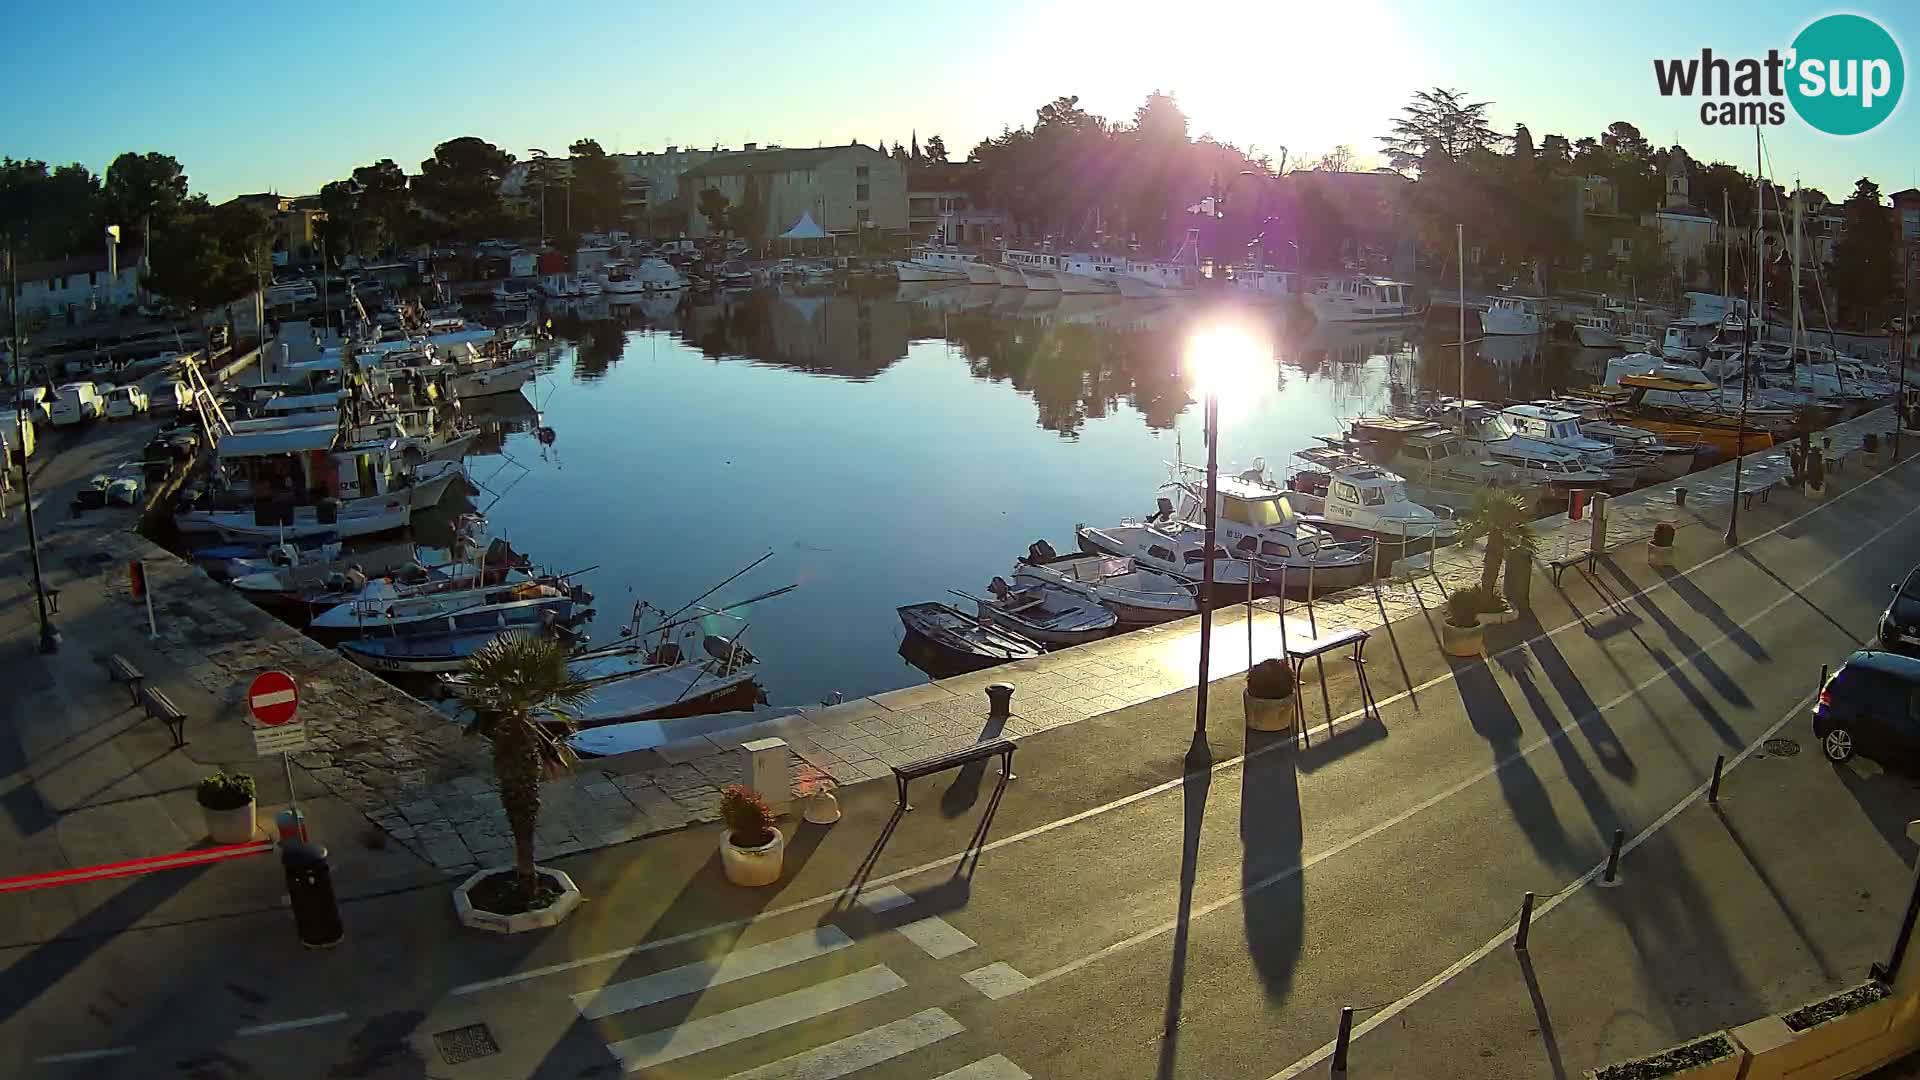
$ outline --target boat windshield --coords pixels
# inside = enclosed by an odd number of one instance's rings
[[[1387,500],[1385,489],[1379,486],[1361,487],[1362,504],[1368,506],[1384,506]]]
[[[1286,521],[1285,511],[1280,505],[1278,496],[1265,498],[1251,499],[1224,497],[1224,515],[1228,520],[1261,528],[1283,525]]]
[[[1565,441],[1581,438],[1581,431],[1576,420],[1565,420],[1553,423],[1550,427],[1550,435],[1552,439]]]
[[[1478,422],[1479,434],[1485,438],[1509,438],[1515,434],[1514,428],[1508,418],[1503,415],[1495,413],[1485,417]]]

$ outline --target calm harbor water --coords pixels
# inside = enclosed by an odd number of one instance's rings
[[[1229,327],[1257,353],[1221,401],[1221,467],[1246,466],[1257,455],[1283,475],[1290,455],[1351,416],[1383,410],[1415,386],[1457,390],[1458,368],[1444,332],[1423,346],[1420,327],[1357,329],[1298,327],[1274,312],[968,287],[901,288],[874,295],[755,292],[615,309],[601,302],[555,318],[566,339],[551,352],[549,370],[523,392],[537,411],[491,404],[509,431],[469,459],[470,474],[488,489],[473,497],[498,533],[554,569],[596,568],[585,579],[597,597],[593,641],[613,640],[638,600],[674,610],[763,554],[773,557],[707,602],[715,605],[795,582],[799,589],[743,610],[772,705],[810,705],[838,692],[852,698],[925,680],[898,656],[898,605],[937,599],[967,606],[947,588],[978,594],[1037,538],[1070,550],[1075,522],[1108,523],[1150,511],[1175,457],[1204,461],[1199,396],[1181,376],[1186,343],[1210,328]],[[1593,354],[1511,338],[1468,349],[1468,394],[1509,399],[1593,381]]]

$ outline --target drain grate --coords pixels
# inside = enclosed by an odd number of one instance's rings
[[[1765,741],[1762,746],[1763,751],[1769,755],[1779,757],[1789,757],[1797,755],[1800,750],[1800,746],[1797,740],[1789,738],[1773,738]]]
[[[499,1048],[485,1023],[477,1023],[436,1033],[432,1035],[435,1045],[446,1064],[456,1065],[499,1053]]]

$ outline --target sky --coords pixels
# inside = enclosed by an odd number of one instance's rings
[[[1893,32],[1912,64],[1920,37],[1920,4],[1880,1],[1843,8],[1768,0],[1627,1],[1610,5],[1442,0],[1225,0],[1191,5],[1142,0],[971,0],[963,5],[838,0],[821,6],[747,0],[718,4],[572,0],[559,19],[519,0],[420,0],[399,4],[339,0],[318,6],[104,0],[71,5],[10,2],[0,9],[0,154],[103,168],[122,150],[171,152],[215,201],[250,191],[303,194],[385,156],[414,173],[439,140],[477,134],[520,156],[591,136],[612,152],[753,143],[807,146],[942,135],[955,159],[1001,129],[1032,123],[1034,109],[1059,95],[1077,95],[1091,112],[1126,119],[1152,89],[1175,93],[1195,131],[1294,163],[1349,144],[1363,165],[1379,164],[1378,138],[1415,89],[1443,85],[1488,102],[1495,129],[1581,137],[1627,119],[1658,145],[1681,142],[1695,158],[1754,166],[1753,130],[1702,126],[1696,101],[1660,98],[1652,78],[1654,57],[1764,55],[1818,16],[1845,9],[1876,18]],[[1890,192],[1920,183],[1920,108],[1909,101],[1872,133],[1845,139],[1821,134],[1794,118],[1766,130],[1767,175],[1843,197],[1864,174]]]

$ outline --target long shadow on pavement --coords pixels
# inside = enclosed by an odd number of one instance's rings
[[[1580,798],[1596,831],[1604,831],[1618,822],[1620,816],[1596,776],[1566,734],[1564,725],[1541,689],[1534,681],[1529,652],[1520,650],[1501,657],[1501,666],[1517,683],[1526,702],[1546,735],[1565,776]],[[1591,708],[1592,702],[1587,699],[1588,711],[1570,709],[1571,723],[1582,730],[1591,725],[1605,726],[1604,715]],[[1613,746],[1615,760],[1626,759],[1625,751],[1609,728],[1598,742]],[[1627,758],[1624,765],[1631,772],[1632,762]]]
[[[1746,707],[1752,704],[1748,695],[1702,647],[1661,609],[1650,592],[1634,598],[1634,602],[1658,625],[1677,649],[1687,658],[1686,663],[1695,668],[1722,698],[1738,706]],[[1626,588],[1632,589],[1640,587],[1615,565],[1609,562],[1606,569]],[[1651,655],[1661,651],[1635,633],[1635,637]]]
[[[1270,1002],[1285,999],[1304,945],[1304,883],[1302,870],[1303,828],[1296,765],[1291,753],[1270,753],[1247,757],[1243,765],[1240,810],[1240,833],[1243,846],[1242,878],[1244,930],[1253,965]]]
[[[1519,756],[1521,728],[1517,717],[1487,665],[1476,662],[1455,665],[1455,685],[1473,730],[1485,740],[1495,762],[1508,762],[1494,772],[1512,817],[1534,848],[1543,857],[1555,865],[1570,869],[1578,862],[1568,852],[1568,836],[1541,781],[1526,757]]]
[[[1174,932],[1160,1050],[1156,1076],[1166,1080],[1174,1075],[1180,1034],[1193,893],[1195,885],[1200,840],[1212,775],[1212,755],[1204,736],[1197,733],[1186,756],[1183,780],[1183,832],[1177,921]],[[1253,768],[1253,759],[1248,759],[1246,767]]]
[[[1619,780],[1632,781],[1637,774],[1637,767],[1595,701],[1591,697],[1557,645],[1551,638],[1541,637],[1530,643],[1530,650],[1541,671],[1574,717],[1593,717],[1580,727],[1605,769]]]

